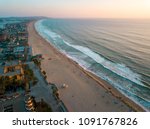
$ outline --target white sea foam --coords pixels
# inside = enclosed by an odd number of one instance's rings
[[[139,80],[141,80],[140,78],[141,76],[139,74],[135,73],[131,70],[129,69],[131,68],[126,67],[125,64],[117,64],[107,60],[108,59],[106,59],[102,57],[98,54],[89,49],[89,48],[81,46],[75,45],[73,45],[65,41],[65,42],[67,45],[72,47],[78,50],[84,54],[85,54],[89,57],[93,59],[95,61],[100,64],[104,67],[110,70],[116,74],[119,75],[140,85],[144,85],[143,86],[145,85]]]
[[[141,82],[141,76],[138,74],[134,72],[124,64],[114,63],[106,59],[100,55],[96,53],[90,49],[86,47],[72,44],[66,41],[59,35],[58,34],[51,31],[42,25],[43,20],[40,21],[39,21],[35,24],[35,28],[36,28],[40,35],[48,41],[50,40],[50,38],[55,42],[57,42],[58,38],[59,40],[63,40],[61,41],[68,46],[73,48],[79,51],[85,55],[89,57],[101,65],[105,68],[120,76],[133,82],[142,86],[146,86]],[[83,62],[81,57],[81,59],[73,56],[70,54],[69,56],[68,53],[66,52],[63,51],[65,50],[60,50],[63,52],[68,55],[68,57],[69,57],[75,61],[79,63],[79,65],[80,65],[85,68],[86,66],[86,69],[89,65],[84,61]],[[113,85],[115,85],[118,90],[119,88],[121,92],[125,94],[120,88],[124,88],[119,86],[121,86],[121,85],[118,81],[118,83],[113,81],[112,79],[107,76],[99,75],[101,77],[105,80],[112,84]],[[93,73],[97,75],[99,74],[95,73]],[[59,47],[57,46],[53,45],[56,47]],[[124,90],[127,88],[123,87],[125,88]],[[147,101],[149,102],[148,99]]]
[[[45,34],[49,36],[50,35],[53,40],[57,40],[57,38],[61,38],[62,37],[53,32],[46,29],[42,32]]]
[[[90,49],[89,48],[77,45],[69,44],[71,43],[67,42],[61,38],[61,36],[56,33],[53,32],[47,29],[43,26],[41,25],[43,21],[43,20],[36,22],[37,25],[35,26],[39,28],[37,28],[41,33],[43,37],[44,35],[44,38],[48,38],[50,36],[53,40],[62,39],[63,42],[67,45],[74,48],[75,49],[81,52],[91,58],[95,61],[100,64],[107,69],[110,70],[116,74],[129,80],[137,84],[144,86],[144,85],[141,81],[141,76],[138,74],[134,72],[124,64],[114,63],[104,58],[98,54],[94,52]]]

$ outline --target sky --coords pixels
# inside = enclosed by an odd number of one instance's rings
[[[0,0],[0,17],[17,16],[44,16],[58,18],[150,18],[150,0]]]

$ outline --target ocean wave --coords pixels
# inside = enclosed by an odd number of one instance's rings
[[[37,24],[36,27],[40,27],[42,28],[38,28],[36,29],[40,29],[40,33],[41,31],[43,32],[42,36],[46,35],[51,37],[52,39],[56,41],[56,40],[61,38],[62,41],[67,45],[74,48],[79,51],[91,58],[95,61],[100,64],[104,67],[108,69],[116,74],[129,80],[137,84],[141,85],[145,87],[145,86],[141,81],[141,75],[138,74],[134,72],[124,64],[114,63],[108,60],[101,56],[97,53],[94,52],[90,49],[89,48],[77,45],[74,45],[64,40],[61,36],[56,33],[53,32],[49,30],[45,27],[42,27],[41,25],[44,20],[42,20],[36,23]]]
[[[88,70],[88,67],[90,67],[90,63],[89,65],[84,59],[80,59],[83,57],[79,55],[77,56],[73,56],[73,54],[61,49],[59,45],[63,45],[62,44],[75,49],[76,50],[82,53],[93,60],[94,61],[102,66],[106,69],[117,75],[122,78],[126,79],[140,86],[141,87],[146,87],[142,82],[141,79],[141,75],[137,74],[124,64],[119,63],[115,63],[103,57],[99,54],[91,50],[90,48],[83,46],[71,44],[71,43],[65,40],[59,35],[57,33],[53,32],[46,27],[42,24],[44,20],[39,20],[41,21],[36,22],[35,27],[36,29],[42,37],[46,39],[47,41],[52,40],[53,42],[54,47],[59,48],[61,52],[65,53],[68,57],[79,63],[79,65],[80,65]],[[124,83],[126,86],[121,87],[121,82],[116,82],[111,78],[108,76],[103,76],[103,74],[94,72],[94,74],[98,75],[99,76],[103,79],[107,81],[118,89],[124,94],[129,97],[132,96],[132,100],[134,98],[133,95],[138,97],[148,102],[149,104],[150,100],[143,94],[144,95],[138,93],[140,93],[137,88],[135,88],[136,92],[135,93],[133,89],[131,90],[128,88],[133,88],[134,88],[132,84],[131,85],[131,87],[130,86],[130,84],[126,83],[127,82],[122,82],[122,84]],[[127,91],[129,90],[130,96],[129,94],[127,95],[125,91]],[[61,43],[59,42],[56,41],[61,41]],[[77,55],[77,51],[76,54],[74,55]],[[148,88],[149,91],[149,87],[146,88]],[[93,72],[92,70],[91,72]]]
[[[141,80],[140,78],[141,76],[139,74],[135,73],[129,68],[124,64],[114,63],[102,57],[98,54],[89,49],[89,48],[81,46],[75,45],[73,45],[65,41],[64,41],[67,45],[72,47],[78,50],[84,54],[85,54],[91,58],[95,61],[100,64],[104,67],[110,70],[118,75],[123,77],[127,79],[140,85],[144,86],[144,84],[139,80]]]
[[[74,48],[79,51],[91,58],[95,61],[100,64],[104,67],[110,70],[118,75],[123,77],[127,79],[140,85],[144,86],[144,84],[139,80],[141,80],[140,78],[141,76],[139,74],[135,73],[129,68],[124,64],[114,63],[102,57],[98,54],[94,52],[90,49],[89,48],[77,45],[75,45],[71,44],[66,41],[62,39],[65,44],[69,46]],[[50,36],[53,40],[57,40],[58,38],[62,38],[61,36],[51,31],[46,29],[47,28],[43,28],[43,33],[47,35],[48,36]]]

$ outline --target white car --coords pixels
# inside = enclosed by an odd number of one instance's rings
[[[20,96],[20,95],[21,94],[17,93],[12,97],[16,98]]]
[[[2,98],[1,101],[5,102],[7,100],[4,98]]]

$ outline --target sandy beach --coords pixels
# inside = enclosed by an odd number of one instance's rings
[[[29,38],[29,45],[33,47],[32,48],[33,55],[40,54],[44,55],[43,56],[44,60],[42,60],[42,70],[45,70],[47,74],[47,78],[48,82],[55,83],[58,87],[60,95],[61,100],[62,100],[68,109],[70,111],[81,112],[85,111],[86,112],[90,111],[93,112],[99,112],[107,111],[111,112],[118,111],[132,111],[132,109],[136,110],[137,111],[143,111],[143,109],[139,106],[123,95],[106,82],[97,77],[91,73],[87,72],[76,63],[68,58],[64,55],[59,52],[45,40],[40,36],[38,34],[35,30],[34,26],[34,22],[30,22],[28,26]],[[62,84],[64,84],[64,83],[68,85],[68,88],[62,88]]]

